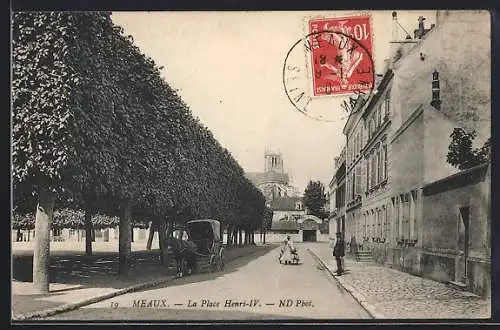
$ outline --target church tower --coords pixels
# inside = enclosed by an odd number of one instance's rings
[[[279,153],[274,153],[266,152],[265,155],[265,172],[273,172],[284,173],[284,169],[282,155]]]

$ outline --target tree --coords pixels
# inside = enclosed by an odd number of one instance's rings
[[[123,35],[123,29],[113,24],[109,12],[25,12],[13,14],[13,107],[12,158],[15,210],[37,209],[35,224],[34,285],[41,292],[48,292],[49,233],[58,201],[66,208],[83,210],[85,226],[88,234],[96,225],[91,218],[98,213],[120,221],[119,272],[126,272],[129,262],[132,218],[155,222],[155,228],[171,228],[170,224],[186,221],[194,217],[211,217],[241,229],[253,230],[257,227],[264,203],[263,195],[245,178],[243,170],[227,150],[218,143],[209,130],[193,117],[189,108],[163,79],[159,68],[134,45],[131,37]],[[167,252],[164,244],[161,253]],[[159,230],[163,238],[166,232]]]
[[[491,139],[488,139],[481,148],[472,149],[472,144],[477,135],[475,131],[467,131],[462,128],[455,128],[450,136],[451,140],[448,148],[447,161],[450,164],[460,170],[465,170],[486,162],[490,160],[491,146]]]
[[[326,196],[324,192],[324,185],[319,181],[314,181],[310,180],[305,190],[304,195],[304,206],[309,210],[311,214],[316,216],[320,218],[325,218],[325,213],[324,208],[326,201]]]
[[[264,245],[266,242],[265,238],[266,236],[266,232],[271,229],[272,225],[273,214],[273,210],[270,208],[266,206],[265,206],[262,217],[262,228],[263,234],[262,241]]]

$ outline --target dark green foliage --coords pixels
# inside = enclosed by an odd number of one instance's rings
[[[487,140],[481,148],[472,149],[472,143],[476,136],[476,132],[474,131],[468,132],[462,128],[455,128],[450,136],[451,140],[449,147],[448,146],[447,162],[460,170],[465,170],[486,162],[490,160],[491,144],[491,139]]]
[[[47,184],[58,192],[56,204],[62,209],[90,209],[99,220],[93,224],[98,227],[109,226],[108,219],[117,219],[126,201],[132,201],[134,217],[147,221],[159,215],[180,223],[195,218],[215,218],[226,224],[235,224],[251,229],[259,228],[263,217],[265,200],[261,193],[245,178],[243,170],[227,150],[217,142],[210,131],[192,116],[190,109],[161,77],[159,68],[134,45],[131,37],[123,35],[123,30],[112,22],[110,12],[59,12],[55,13],[25,12],[13,14],[13,122],[12,151],[15,210],[23,213],[32,212],[36,204],[37,184]],[[59,222],[58,210],[54,216],[54,225],[61,223],[71,228],[82,221],[83,211],[67,211],[65,221]]]
[[[304,200],[303,198],[304,205],[309,211],[312,214],[318,217],[323,218],[325,217],[324,207],[326,202],[326,196],[324,192],[324,185],[319,181],[309,181],[304,193]]]
[[[273,210],[268,207],[265,207],[263,218],[263,229],[267,231],[271,229],[272,226]]]

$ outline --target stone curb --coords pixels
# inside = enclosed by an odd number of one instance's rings
[[[351,295],[367,312],[372,318],[377,319],[382,319],[387,317],[378,311],[374,306],[370,304],[362,294],[353,287],[345,282],[345,280],[340,277],[335,275],[335,271],[321,258],[320,258],[316,252],[308,248],[308,251],[313,255],[341,286],[344,290],[351,294]]]
[[[22,321],[37,318],[43,318],[69,311],[85,306],[122,295],[136,291],[138,291],[164,284],[177,278],[174,276],[168,276],[160,279],[147,282],[116,290],[105,294],[100,294],[90,298],[83,299],[74,303],[65,304],[52,308],[23,314],[13,315],[12,318],[13,321]],[[250,254],[241,254],[227,261],[231,261]]]

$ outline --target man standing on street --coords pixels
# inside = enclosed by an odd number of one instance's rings
[[[337,266],[337,272],[336,270],[337,275],[342,275],[343,271],[342,262],[342,260],[345,255],[345,251],[343,238],[341,233],[339,232],[340,233],[336,233],[336,243],[333,250],[333,256],[335,257]]]

